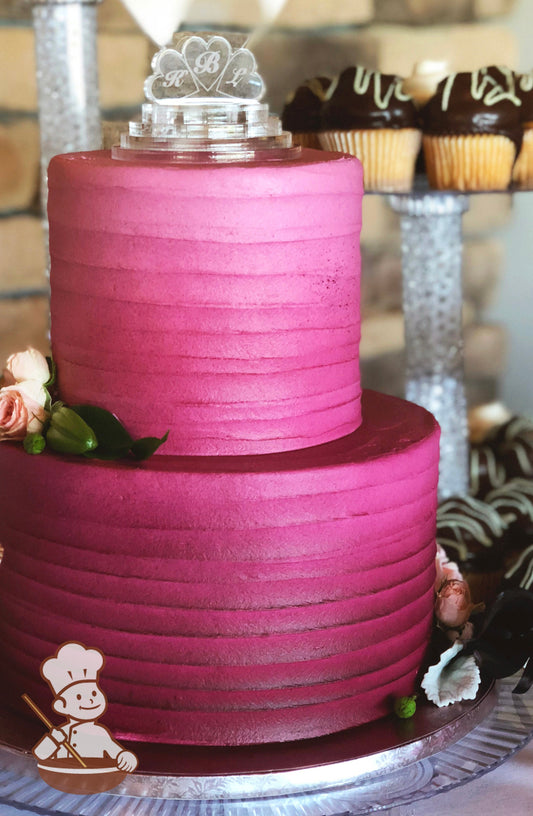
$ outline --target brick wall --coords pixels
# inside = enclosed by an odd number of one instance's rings
[[[415,61],[425,58],[447,59],[451,70],[472,69],[492,62],[516,66],[518,57],[515,39],[505,25],[505,14],[512,8],[513,0],[320,0],[289,0],[272,29],[254,34],[253,47],[268,89],[268,100],[273,110],[280,111],[286,94],[309,75],[332,74],[352,64],[408,75]],[[33,33],[29,8],[22,0],[0,0],[0,362],[10,352],[30,344],[48,350],[48,309],[44,246],[39,203],[39,149]],[[363,258],[363,319],[362,365],[366,386],[397,393],[403,390],[403,333],[398,221],[383,199],[374,195],[364,201]],[[501,326],[486,323],[482,314],[496,292],[504,254],[499,239],[490,236],[512,216],[510,196],[472,196],[470,212],[465,216],[465,339],[469,397],[474,402],[492,398],[497,392],[499,376],[504,366],[505,336]],[[127,120],[142,102],[142,87],[154,49],[119,0],[105,0],[99,7],[99,72],[103,120]],[[260,17],[259,0],[194,0],[189,5],[187,26],[197,28],[257,28]]]

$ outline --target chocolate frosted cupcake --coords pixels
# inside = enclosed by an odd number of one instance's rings
[[[478,499],[460,496],[447,499],[440,504],[437,513],[437,541],[444,549],[450,559],[456,563],[469,585],[474,603],[484,602],[488,603],[497,596],[504,573],[504,562],[507,539],[507,525],[494,507]]]
[[[423,142],[428,178],[431,185],[439,189],[482,190],[506,189],[511,181],[513,166],[522,142],[521,102],[516,92],[514,74],[509,69],[492,66],[472,72],[452,74],[438,84],[435,96],[422,108]]]
[[[409,191],[412,186],[416,158],[420,148],[421,136],[416,108],[411,97],[402,90],[402,78],[371,71],[361,67],[350,67],[341,73],[327,91],[322,111],[322,129],[319,135],[320,143],[324,149],[349,153],[358,157],[363,165],[366,190],[397,192]]]
[[[521,478],[533,478],[533,422],[526,417],[514,416],[507,422],[489,434],[486,442],[494,447],[497,457],[503,464],[508,479]]]
[[[509,481],[500,487],[489,492],[486,497],[486,502],[496,509],[509,531],[508,543],[506,549],[506,566],[510,566],[520,554],[524,548],[533,543],[533,480],[516,478]]]
[[[533,188],[533,71],[516,77],[516,92],[522,103],[521,114],[523,132],[521,149],[513,169],[513,180],[520,188]]]
[[[292,132],[294,144],[312,148],[320,148],[318,137],[318,132],[321,126],[321,111],[325,93],[331,84],[331,78],[317,77],[306,81],[300,86],[287,99],[282,114],[282,128]]]

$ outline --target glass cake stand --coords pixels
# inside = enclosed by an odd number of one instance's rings
[[[283,745],[225,749],[135,744],[131,746],[139,757],[139,770],[110,793],[87,796],[65,794],[48,787],[38,776],[36,762],[28,749],[42,733],[39,726],[4,712],[0,720],[0,802],[1,812],[47,816],[222,816],[294,816],[326,816],[367,814],[422,800],[465,783],[492,770],[523,747],[533,735],[533,695],[511,695],[516,679],[510,678],[493,685],[485,684],[475,702],[458,704],[446,710],[422,705],[412,720],[387,719],[331,737]]]

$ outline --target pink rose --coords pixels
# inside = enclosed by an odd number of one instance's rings
[[[50,373],[48,363],[46,359],[40,352],[35,349],[30,347],[26,351],[13,354],[8,358],[3,374],[4,383],[8,386],[25,381],[34,380],[43,386],[50,378]]]
[[[34,381],[28,381],[0,389],[0,441],[8,439],[17,440],[23,440],[27,433],[36,433],[41,431],[47,415],[44,408],[46,397],[46,393],[41,385]]]
[[[446,580],[437,593],[435,604],[435,613],[439,622],[445,626],[453,628],[460,628],[466,623],[475,607],[471,600],[470,591],[466,581],[455,579],[450,580]]]
[[[437,543],[436,568],[436,572],[435,591],[438,592],[442,585],[447,580],[463,580],[463,577],[456,563],[449,560],[445,551],[441,545]]]

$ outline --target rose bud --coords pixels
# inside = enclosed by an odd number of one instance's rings
[[[50,373],[48,363],[45,357],[40,352],[33,348],[28,348],[26,351],[13,354],[8,358],[5,369],[3,374],[6,385],[14,384],[27,380],[34,380],[43,385],[49,381],[50,377]]]
[[[436,569],[435,591],[438,592],[441,587],[446,580],[464,580],[458,566],[455,562],[450,561],[443,547],[437,542]]]
[[[462,627],[468,620],[475,607],[471,600],[470,592],[467,582],[462,580],[453,579],[451,580],[446,580],[437,594],[435,604],[435,614],[439,622],[447,627],[454,628]]]
[[[28,433],[24,439],[23,444],[24,449],[27,453],[32,454],[38,454],[42,453],[46,446],[46,441],[44,437],[41,433]]]
[[[98,443],[95,433],[85,421],[72,409],[60,404],[52,410],[50,425],[46,435],[46,443],[54,450],[61,453],[82,454],[97,447]]]

